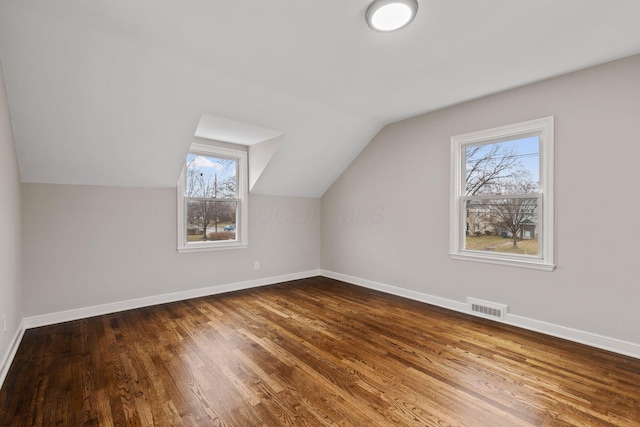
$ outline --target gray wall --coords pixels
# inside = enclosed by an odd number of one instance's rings
[[[154,189],[42,184],[23,184],[24,276],[25,316],[33,316],[165,294],[319,269],[320,257],[320,199],[250,196],[249,249],[244,249],[178,254],[176,250],[176,189]],[[256,259],[262,263],[259,271],[253,270]]]
[[[4,363],[8,355],[12,343],[19,330],[22,317],[21,292],[21,255],[20,232],[21,224],[20,211],[20,182],[14,141],[2,70],[0,65],[0,375],[5,368]],[[7,315],[7,333],[2,333],[2,315]]]
[[[640,205],[638,198],[640,151],[640,55],[495,95],[386,126],[323,196],[322,269],[464,303],[467,296],[508,304],[512,314],[640,344],[640,286],[638,256]],[[542,117],[555,115],[556,167],[556,272],[547,272],[453,260],[449,259],[449,153],[451,136]]]
[[[314,270],[320,268],[462,303],[467,296],[508,304],[512,314],[640,344],[640,321],[636,237],[638,210],[636,172],[640,158],[637,127],[640,108],[640,55],[399,122],[385,127],[322,198],[322,221],[319,199],[250,196],[250,242],[247,250],[178,254],[175,249],[176,211],[174,190],[39,184],[22,184],[22,213],[20,217],[20,190],[6,102],[0,103],[1,166],[0,225],[3,229],[0,309],[8,312],[11,330],[7,336],[0,335],[0,355],[4,353],[20,319],[20,222],[22,218],[24,316],[34,316],[176,292]],[[449,136],[551,115],[556,119],[556,233],[557,270],[552,273],[449,260]],[[252,269],[255,260],[261,261],[261,271]]]

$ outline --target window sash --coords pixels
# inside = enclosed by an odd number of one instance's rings
[[[241,159],[233,156],[223,155],[219,155],[211,153],[206,151],[192,149],[188,151],[188,155],[195,155],[204,157],[208,159],[212,159],[229,160],[235,162],[235,180],[236,184],[234,190],[234,198],[238,199],[240,194],[239,183],[239,175],[240,165]],[[187,198],[188,190],[188,184],[185,179],[183,193]],[[189,163],[185,162],[185,170],[187,167]]]
[[[460,252],[465,253],[476,253],[494,256],[494,255],[486,251],[477,249],[468,249],[466,246],[467,228],[467,202],[472,201],[502,200],[509,199],[537,199],[535,211],[535,215],[537,219],[536,223],[539,228],[538,235],[538,251],[537,255],[517,254],[501,253],[495,256],[517,259],[519,258],[544,260],[544,238],[543,197],[542,193],[531,193],[529,194],[520,194],[495,196],[491,195],[473,196],[463,196],[459,197],[459,228],[459,233],[460,239],[459,244]]]
[[[459,196],[460,200],[464,201],[473,200],[489,200],[512,199],[519,199],[538,198],[542,197],[542,193],[536,192],[538,193],[518,193],[514,194],[492,195],[485,195],[463,196]]]
[[[241,217],[241,205],[240,200],[226,200],[208,199],[188,198],[184,197],[184,212],[188,212],[188,205],[190,201],[203,201],[207,203],[235,203],[235,212],[232,223],[236,227],[234,231],[235,235],[233,239],[219,240],[190,241],[188,229],[191,224],[186,214],[183,222],[184,240],[184,245],[192,246],[196,246],[204,244],[210,244],[213,242],[216,244],[235,242],[239,241],[239,220]],[[206,228],[213,232],[215,225],[208,223]],[[225,220],[220,222],[225,223]]]
[[[211,201],[222,202],[238,202],[242,201],[238,198],[210,198],[196,197],[192,197],[184,196],[185,200],[190,201],[208,201],[213,202]]]

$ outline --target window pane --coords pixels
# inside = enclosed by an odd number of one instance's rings
[[[487,200],[466,200],[465,214],[466,218],[465,249],[472,250],[539,256],[538,237],[539,231],[538,198],[498,198]]]
[[[479,195],[525,194],[538,192],[539,182],[539,136],[534,136],[515,140],[480,145],[466,146],[464,154],[466,179],[465,180],[465,196]]]
[[[187,157],[186,162],[186,197],[217,198],[237,198],[237,159],[229,159],[199,155],[190,153]]]
[[[221,202],[193,200],[187,201],[187,242],[219,240],[236,240],[236,234],[237,202]]]

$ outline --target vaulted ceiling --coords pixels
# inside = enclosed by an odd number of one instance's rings
[[[4,71],[22,182],[164,187],[174,187],[186,153],[202,116],[215,119],[210,123],[238,122],[279,135],[279,147],[254,187],[256,193],[319,197],[385,124],[490,94],[640,52],[640,0],[523,0],[419,0],[418,16],[410,26],[392,34],[369,30],[363,18],[370,0],[179,0],[0,0],[0,58]]]

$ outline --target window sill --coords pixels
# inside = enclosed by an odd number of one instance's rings
[[[209,251],[227,250],[240,249],[244,249],[248,247],[246,243],[238,241],[234,241],[232,242],[227,242],[221,243],[219,242],[214,244],[208,243],[192,243],[187,245],[181,246],[177,248],[178,253],[204,252]]]
[[[549,264],[543,260],[537,259],[533,260],[508,257],[502,257],[493,255],[489,256],[468,252],[462,253],[450,253],[450,258],[456,260],[462,260],[492,264],[525,268],[547,271],[552,271],[556,268],[555,264]]]

